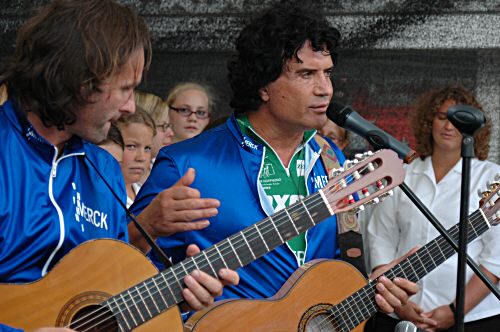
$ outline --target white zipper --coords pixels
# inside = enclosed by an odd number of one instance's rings
[[[59,224],[60,234],[58,243],[56,247],[52,252],[43,267],[41,274],[42,277],[46,275],[51,262],[58,251],[61,248],[65,238],[65,228],[64,217],[61,209],[57,203],[54,197],[53,192],[53,180],[57,175],[57,167],[59,162],[63,159],[72,156],[81,155],[85,154],[83,153],[70,154],[63,156],[59,159],[57,159],[58,151],[57,147],[54,147],[55,153],[52,162],[51,170],[49,180],[48,194],[51,202],[55,208],[57,212],[59,220]]]

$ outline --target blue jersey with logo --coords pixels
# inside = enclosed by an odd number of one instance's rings
[[[168,237],[159,238],[157,242],[172,257],[174,262],[178,262],[185,258],[186,247],[193,242],[203,249],[210,247],[216,243],[273,214],[274,210],[259,180],[259,176],[263,170],[264,147],[241,132],[233,115],[225,124],[203,133],[192,139],[163,148],[156,159],[151,175],[141,189],[132,207],[133,213],[139,214],[159,192],[171,186],[192,166],[196,171],[195,181],[192,186],[200,191],[202,197],[217,198],[221,203],[218,215],[210,219],[210,226],[202,230],[179,233]],[[222,296],[217,299],[236,298],[261,298],[273,296],[298,267],[297,259],[285,243],[239,270],[240,282],[238,286],[224,287]],[[339,256],[336,240],[336,217],[331,217],[309,230],[306,235],[306,245],[305,262],[319,258],[333,259]],[[308,194],[316,192],[327,184],[328,178],[319,153],[321,149],[314,139],[309,139],[304,149],[305,175]],[[344,162],[344,157],[338,148],[333,146],[341,164]],[[161,270],[161,265],[153,258]]]
[[[0,107],[0,197],[0,283],[22,283],[35,281],[43,276],[69,251],[87,240],[99,238],[108,238],[128,240],[126,219],[124,210],[90,164],[89,159],[106,178],[112,187],[125,202],[126,196],[124,183],[118,163],[111,155],[99,147],[75,137],[69,140],[65,146],[63,154],[59,158],[56,148],[39,135],[27,120],[25,115],[14,107],[9,101]]]

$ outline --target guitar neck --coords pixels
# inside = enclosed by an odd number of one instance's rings
[[[391,280],[397,277],[404,278],[416,282],[433,270],[453,255],[455,251],[443,237],[439,236],[383,274]],[[369,318],[377,312],[378,308],[374,300],[377,280],[371,280],[367,285],[347,298],[343,301],[334,306],[329,310],[338,324],[350,330],[353,329],[362,322]],[[469,215],[468,230],[468,242],[471,242],[489,229],[490,225],[483,215],[481,208]],[[448,229],[448,233],[458,242],[459,227],[458,224]]]
[[[153,277],[105,301],[102,305],[108,307],[119,321],[120,325],[131,329],[140,325],[173,306],[183,302],[182,290],[185,286],[183,281],[184,277],[195,270],[201,270],[217,278],[217,271],[222,268],[236,269],[248,264],[301,233],[314,226],[331,215],[329,206],[319,192],[292,205],[222,241],[192,257],[188,258]]]
[[[188,258],[153,277],[109,299],[101,304],[110,310],[118,320],[120,325],[130,330],[140,325],[171,307],[184,301],[182,291],[185,287],[183,278],[195,270],[201,270],[217,278],[217,271],[222,268],[237,269],[255,260],[335,213],[348,211],[385,193],[403,181],[404,175],[402,163],[393,151],[381,150],[355,163],[347,169],[336,174],[323,189],[257,223],[222,241],[192,257]],[[370,194],[366,186],[376,185],[376,191]],[[351,198],[354,193],[362,193],[358,202]]]

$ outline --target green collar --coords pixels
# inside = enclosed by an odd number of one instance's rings
[[[267,147],[268,149],[272,147],[259,135],[256,132],[249,121],[246,114],[239,114],[236,118],[240,129],[244,135],[252,138],[256,142]],[[314,130],[309,130],[304,132],[303,143],[299,145],[298,149],[303,146],[316,134],[316,130],[312,129]]]

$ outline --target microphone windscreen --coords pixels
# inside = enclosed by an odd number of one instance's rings
[[[417,332],[419,331],[415,325],[411,322],[407,321],[400,321],[396,326],[394,331],[397,332]]]
[[[352,109],[348,106],[340,103],[336,101],[332,101],[329,105],[327,111],[327,117],[335,123],[340,126],[343,126],[348,116],[352,111]]]

